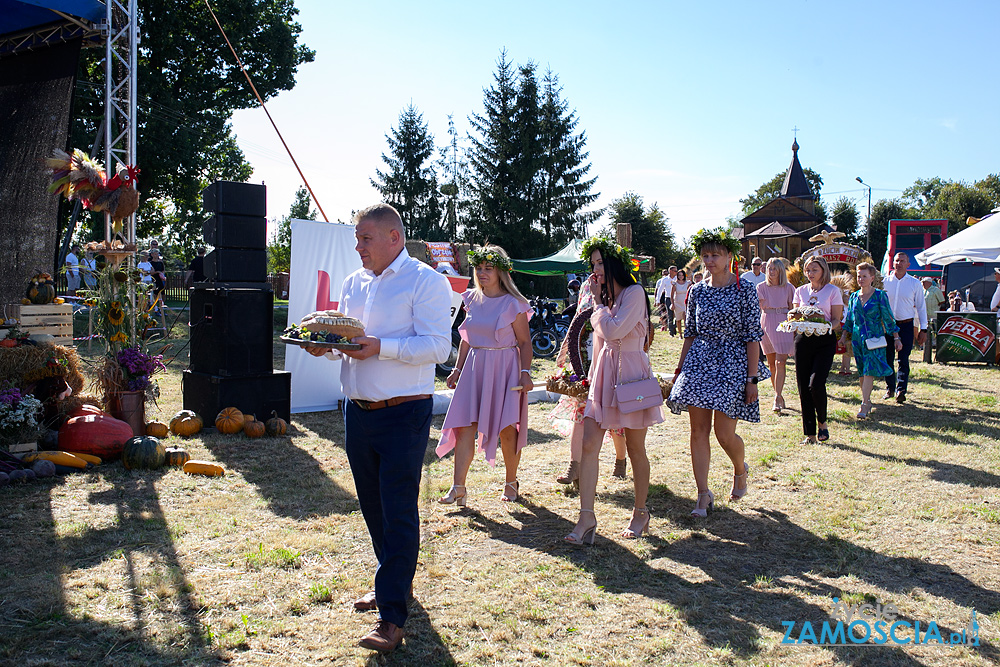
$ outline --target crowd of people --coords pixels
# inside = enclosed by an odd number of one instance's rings
[[[81,289],[91,290],[97,287],[98,261],[93,250],[85,250],[78,244],[74,244],[65,257],[62,269],[65,273],[67,285],[67,294],[72,297]],[[136,267],[141,273],[141,282],[151,285],[150,295],[153,301],[162,300],[167,286],[167,269],[158,240],[152,239],[147,249],[140,250],[137,255]],[[205,266],[206,247],[197,247],[195,256],[184,271],[184,285],[189,286],[194,283],[206,281]]]
[[[823,257],[809,258],[802,268],[808,282],[794,289],[781,259],[753,260],[747,273],[738,273],[739,242],[724,232],[701,231],[691,241],[704,273],[689,281],[685,270],[669,266],[655,286],[653,298],[662,330],[684,338],[665,402],[648,353],[654,334],[650,299],[632,275],[630,250],[603,236],[585,242],[582,256],[592,273],[572,286],[572,306],[592,329],[587,395],[563,396],[549,418],[570,443],[570,464],[558,481],[579,487],[579,515],[564,541],[573,545],[593,545],[599,524],[595,506],[600,450],[608,439],[615,446],[615,477],[625,477],[627,461],[632,467],[634,501],[630,521],[617,532],[624,539],[640,538],[650,528],[647,428],[664,421],[663,404],[674,413],[688,412],[691,460],[696,499],[690,515],[705,519],[716,503],[709,481],[713,433],[732,466],[731,502],[746,496],[750,472],[739,422],[760,422],[758,383],[769,379],[774,392],[774,413],[785,411],[786,361],[794,355],[805,445],[830,439],[826,384],[838,342],[850,346],[860,374],[862,402],[858,420],[870,416],[875,378],[885,378],[887,399],[907,400],[910,347],[926,337],[929,296],[921,282],[909,275],[906,255],[898,255],[882,289],[876,288],[878,272],[870,263],[857,266],[859,289],[845,298]],[[380,203],[355,214],[356,248],[363,266],[345,279],[339,299],[341,312],[362,322],[366,335],[352,339],[361,349],[340,351],[310,344],[305,349],[314,356],[341,360],[340,379],[345,396],[345,442],[358,497],[377,561],[373,591],[354,601],[358,611],[379,610],[377,626],[360,640],[362,646],[385,652],[393,650],[402,640],[419,548],[420,480],[430,429],[435,366],[450,354],[450,286],[443,276],[406,253],[403,225],[396,209]],[[471,497],[466,480],[477,450],[494,466],[500,448],[506,474],[499,501],[516,502],[521,492],[518,470],[528,431],[527,393],[535,386],[528,322],[530,307],[511,279],[511,259],[502,247],[487,245],[469,251],[474,286],[461,295],[465,311],[457,363],[446,384],[455,391],[443,423],[438,456],[454,453],[452,486],[437,502],[465,507]],[[790,309],[805,306],[821,311],[831,329],[823,335],[790,334],[779,329]],[[565,366],[568,350],[566,340],[556,363]]]

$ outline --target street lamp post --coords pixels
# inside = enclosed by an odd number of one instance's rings
[[[867,242],[866,250],[870,253],[871,252],[870,231],[871,203],[871,186],[863,182],[863,181],[860,177],[856,177],[856,181],[868,188],[868,214],[866,222]]]

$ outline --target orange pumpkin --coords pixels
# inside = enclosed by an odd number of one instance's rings
[[[244,432],[248,437],[255,438],[262,437],[266,431],[265,423],[254,420],[252,421],[246,422],[243,428]]]
[[[256,421],[256,417],[253,415],[244,413],[243,418],[244,416],[244,424]]]
[[[146,435],[161,438],[168,437],[169,431],[167,424],[161,422],[154,421],[146,423],[145,430]]]
[[[220,433],[227,434],[234,434],[238,433],[243,429],[245,422],[244,416],[241,411],[234,407],[228,407],[220,411],[215,421],[215,427]]]
[[[285,435],[287,431],[287,422],[284,420],[278,417],[276,411],[272,411],[272,417],[265,422],[266,433],[271,436],[276,436]]]
[[[195,412],[188,410],[182,410],[175,415],[172,419],[169,426],[170,431],[176,435],[188,437],[197,433],[203,428],[203,420]]]

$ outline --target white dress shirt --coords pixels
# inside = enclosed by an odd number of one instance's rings
[[[669,304],[670,298],[669,300],[672,285],[673,285],[676,279],[668,275],[662,277],[657,281],[654,296],[654,303],[659,304],[661,295],[666,293],[667,297],[667,301]]]
[[[892,311],[897,321],[912,319],[919,322],[919,327],[922,331],[927,329],[927,319],[926,304],[923,294],[924,290],[920,281],[912,275],[905,274],[902,279],[898,279],[893,271],[884,278],[884,288],[887,294]]]
[[[762,271],[759,276],[755,274],[752,270],[743,273],[740,277],[747,280],[756,288],[756,286],[766,281],[766,272]]]
[[[393,262],[378,276],[368,269],[359,269],[345,278],[340,299],[340,311],[364,323],[366,335],[380,339],[380,353],[363,361],[344,356],[341,368],[341,383],[345,395],[351,399],[379,401],[395,397],[434,393],[435,364],[445,361],[451,352],[451,287],[447,279],[429,266],[413,258],[403,249]]]
[[[990,303],[990,311],[997,311],[1000,306],[1000,284],[998,284]]]

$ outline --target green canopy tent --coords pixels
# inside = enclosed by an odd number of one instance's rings
[[[562,275],[568,273],[588,273],[590,268],[588,263],[580,259],[583,241],[577,240],[571,240],[565,247],[550,255],[538,258],[520,260],[512,258],[513,271],[535,275],[548,276]]]

